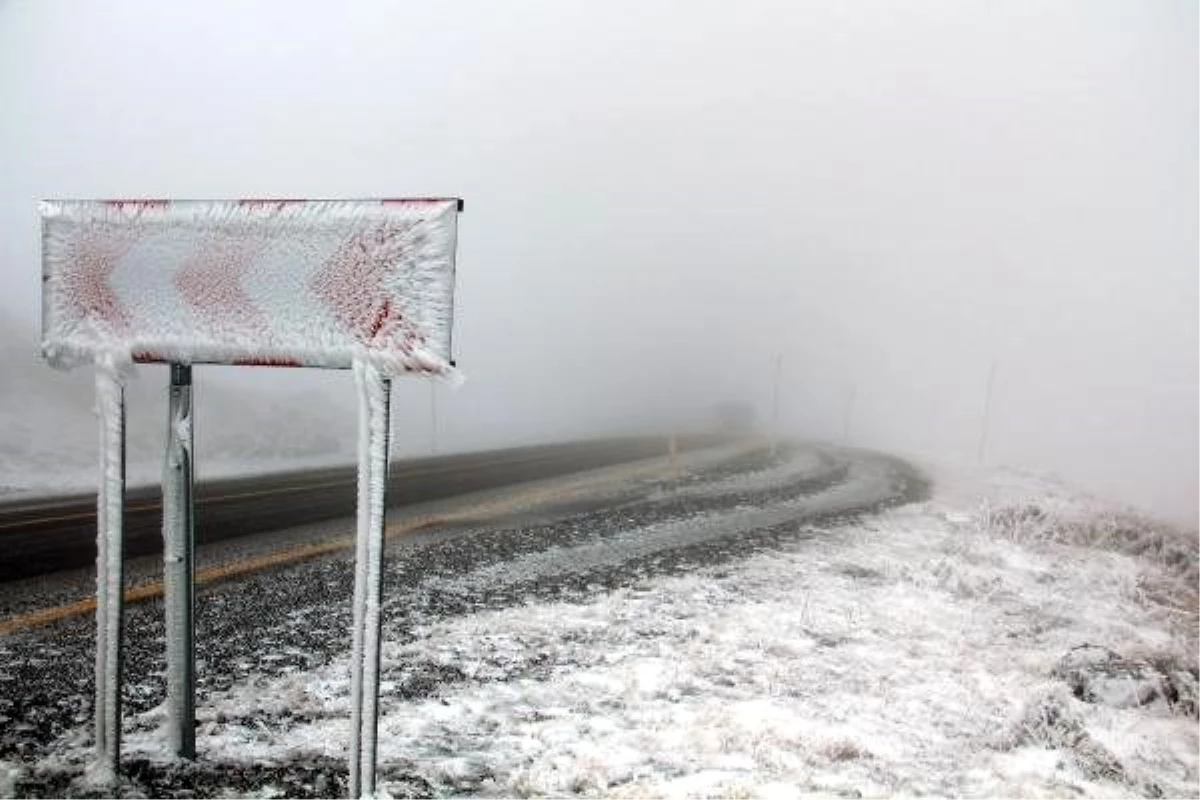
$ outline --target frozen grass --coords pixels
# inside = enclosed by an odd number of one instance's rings
[[[1081,510],[1078,506],[1056,499],[1049,502],[1029,501],[1021,503],[984,504],[980,514],[980,523],[992,534],[1026,544],[1064,544],[1128,554],[1157,565],[1165,572],[1179,579],[1181,584],[1194,587],[1200,579],[1197,562],[1197,537],[1137,512],[1125,509]]]
[[[936,499],[740,562],[645,582],[575,602],[541,603],[428,622],[405,644],[387,643],[380,748],[383,784],[401,793],[416,777],[435,792],[508,796],[743,797],[942,795],[966,796],[1196,796],[1199,791],[1195,707],[1164,702],[1126,709],[1082,701],[1055,673],[1068,651],[1086,642],[1170,668],[1196,684],[1196,604],[1186,577],[1195,567],[1194,539],[1161,527],[1130,528],[1127,517],[1048,490],[1011,502],[992,499],[978,505]],[[198,739],[203,757],[226,762],[314,762],[343,757],[348,734],[345,660],[324,669],[241,685],[205,704]],[[406,689],[422,674],[452,674],[458,677],[414,698]],[[136,734],[130,751],[153,752],[152,737]]]

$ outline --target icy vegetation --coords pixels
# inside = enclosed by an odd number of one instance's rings
[[[623,589],[588,602],[542,604],[469,616],[429,625],[410,645],[385,647],[385,671],[401,675],[429,662],[463,670],[464,682],[412,703],[395,696],[385,705],[380,747],[386,767],[418,775],[438,792],[468,791],[505,796],[543,795],[785,797],[815,792],[877,796],[897,793],[982,796],[1085,795],[1195,796],[1197,787],[1194,611],[1176,594],[1148,595],[1146,585],[1185,587],[1161,566],[1114,552],[1046,542],[1028,546],[987,524],[995,509],[972,517],[930,505],[893,512],[833,538],[818,554],[805,542],[745,562]],[[228,694],[214,716],[245,719],[251,709],[283,706],[317,721],[265,733],[254,723],[205,725],[202,736],[212,755],[236,760],[339,755],[346,737],[341,663],[317,675],[296,676]],[[1055,674],[1061,660],[1082,643],[1102,643],[1141,663],[1162,665],[1162,691],[1134,704],[1078,697]]]

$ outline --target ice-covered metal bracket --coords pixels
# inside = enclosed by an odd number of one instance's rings
[[[353,797],[374,796],[378,715],[384,521],[389,444],[391,379],[404,374],[456,379],[451,350],[457,218],[463,207],[460,198],[413,198],[361,200],[50,200],[40,204],[43,244],[42,353],[53,366],[95,365],[102,452],[97,511],[97,631],[95,721],[96,756],[91,774],[107,783],[116,780],[120,766],[125,436],[124,378],[133,363],[170,364],[167,450],[163,470],[164,603],[167,617],[167,732],[172,750],[180,757],[195,758],[195,695],[192,365],[203,364],[312,367],[354,370],[360,409],[358,520],[351,681],[350,791]]]

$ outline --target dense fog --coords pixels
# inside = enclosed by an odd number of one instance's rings
[[[38,358],[40,197],[465,197],[459,236],[455,354],[468,380],[459,390],[406,380],[397,391],[397,448],[406,455],[693,425],[723,401],[753,404],[761,427],[770,429],[777,362],[780,428],[794,436],[1056,474],[1101,495],[1195,525],[1197,508],[1198,322],[1197,8],[1193,2],[796,2],[238,3],[0,1],[0,456],[50,470],[67,451],[93,461],[89,375],[55,376]],[[349,374],[204,367],[197,371],[200,448],[253,459],[276,448],[306,455],[353,442],[353,382]],[[157,431],[165,368],[143,368],[133,413]]]

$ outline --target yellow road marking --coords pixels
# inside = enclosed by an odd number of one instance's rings
[[[629,465],[601,468],[612,475],[588,474],[547,487],[532,487],[495,500],[480,502],[457,511],[438,515],[425,515],[388,525],[384,535],[389,539],[412,533],[425,528],[486,520],[503,514],[532,509],[554,499],[565,500],[586,490],[596,491],[607,482],[623,482],[637,477],[663,473],[664,469],[661,458]],[[300,546],[255,557],[196,570],[195,581],[198,587],[253,573],[267,568],[300,562],[354,547],[354,539],[351,535]],[[69,603],[16,615],[0,620],[0,636],[95,612],[96,598],[91,596]],[[163,581],[155,580],[127,589],[124,596],[128,604],[162,597]]]
[[[42,523],[94,518],[95,514],[94,509],[86,512],[76,512],[69,514],[59,515],[26,520],[21,520],[0,524],[0,530]],[[155,503],[143,504],[125,505],[125,512],[141,511],[160,508],[161,504]]]
[[[277,566],[295,563],[351,548],[355,541],[350,537],[340,537],[335,539],[304,545],[286,550],[197,570],[194,581],[198,587]],[[0,621],[0,635],[7,634],[94,612],[97,598],[92,596],[71,603],[16,615]],[[159,579],[126,589],[124,597],[127,603],[155,599],[163,595],[163,582]],[[422,518],[400,525],[390,526],[386,532],[388,538],[438,524],[435,518]]]

